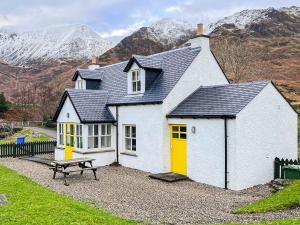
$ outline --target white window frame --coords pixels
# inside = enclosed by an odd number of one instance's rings
[[[76,124],[75,132],[75,136],[76,148],[79,149],[83,149],[83,125],[81,124]],[[79,144],[80,143],[82,144]]]
[[[64,123],[58,123],[58,146],[64,146],[65,142],[64,137]]]
[[[124,150],[125,152],[136,153],[137,149],[136,134],[136,125],[132,124],[125,124],[123,130],[124,128]],[[135,133],[133,136],[133,126],[135,129]],[[128,140],[130,142],[129,149],[127,144],[128,142]],[[127,134],[127,126],[129,129],[129,134]],[[133,145],[134,147],[133,142],[135,142],[135,147],[134,149]]]
[[[100,148],[99,133],[99,125],[97,124],[88,124],[88,142],[87,144],[88,150],[98,149]],[[89,147],[90,139],[93,139],[93,147]],[[97,127],[98,132],[96,135],[95,132],[95,127]],[[92,126],[92,134],[90,134],[90,126]],[[95,143],[98,145],[96,146],[98,147],[95,147]],[[95,138],[97,141],[95,142]]]
[[[131,91],[134,95],[135,94],[141,93],[142,89],[141,73],[140,70],[132,70],[131,73]],[[139,86],[139,91],[138,89]]]
[[[111,124],[101,124],[101,131],[100,135],[101,149],[110,149],[112,144],[111,141],[112,143],[112,128]],[[109,146],[108,144],[109,142]]]

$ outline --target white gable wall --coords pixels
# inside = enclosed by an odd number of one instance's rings
[[[76,112],[68,96],[65,101],[57,119],[58,124],[59,123],[72,122],[76,123],[80,123],[80,121]],[[67,117],[67,115],[69,112],[69,117]]]
[[[236,148],[237,152],[236,157],[236,162],[237,172],[233,186],[238,190],[253,186],[254,185],[267,183],[273,179],[274,175],[274,161],[275,157],[280,157],[292,159],[297,159],[297,115],[271,83],[270,82],[237,116],[236,123]]]

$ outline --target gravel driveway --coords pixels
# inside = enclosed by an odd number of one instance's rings
[[[230,213],[231,210],[241,205],[261,198],[269,194],[271,190],[267,185],[256,187],[242,191],[230,191],[190,181],[183,181],[175,183],[167,183],[148,178],[148,173],[122,167],[100,167],[97,173],[99,181],[93,180],[93,176],[90,171],[86,171],[82,177],[75,174],[70,176],[69,180],[70,186],[64,186],[61,173],[56,180],[51,180],[52,172],[44,165],[18,159],[1,159],[0,163],[30,178],[40,184],[63,194],[94,203],[117,215],[127,218],[140,220],[149,223],[164,223],[173,224],[196,223],[200,224],[230,222],[241,222],[263,220],[268,220],[280,218],[300,217],[300,209],[261,214],[237,215]]]

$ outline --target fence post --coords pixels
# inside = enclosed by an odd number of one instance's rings
[[[34,156],[34,143],[32,143],[34,142],[30,143],[31,155],[32,156]]]
[[[13,158],[16,158],[16,151],[17,145],[15,144],[13,144]]]
[[[279,158],[276,157],[274,163],[274,179],[280,178],[279,177],[279,173],[280,167],[279,162]]]

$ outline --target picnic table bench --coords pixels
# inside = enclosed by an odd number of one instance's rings
[[[67,182],[67,175],[70,175],[70,173],[78,172],[82,175],[84,170],[85,171],[88,170],[92,170],[96,181],[97,179],[98,181],[96,174],[97,168],[95,167],[93,167],[92,162],[96,159],[84,158],[75,158],[77,159],[61,160],[53,161],[52,163],[53,167],[52,165],[49,169],[53,170],[54,171],[53,178],[54,180],[56,176],[56,173],[62,173],[64,176],[64,185],[68,186],[69,185]],[[71,169],[75,167],[79,167],[80,168]],[[85,164],[89,164],[89,166],[87,165]]]

